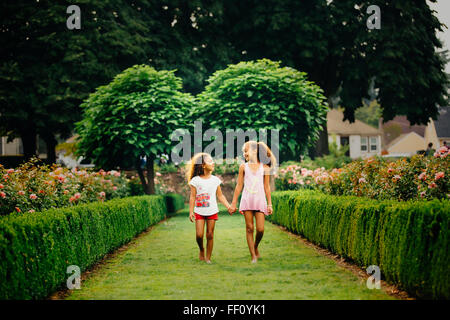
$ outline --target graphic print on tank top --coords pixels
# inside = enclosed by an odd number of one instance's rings
[[[250,186],[248,186],[247,191],[252,194],[256,194],[258,192],[257,187],[258,183],[260,183],[260,177],[256,177],[254,176],[249,178],[251,182],[250,181]]]

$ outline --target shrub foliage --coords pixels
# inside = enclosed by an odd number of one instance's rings
[[[75,264],[82,271],[92,265],[108,253],[131,240],[134,236],[154,224],[165,218],[169,208],[173,212],[184,206],[181,196],[172,195],[170,196],[138,196],[80,205],[68,208],[52,209],[40,213],[12,214],[0,219],[0,299],[40,299],[44,298],[56,290],[64,287],[68,278],[67,267]]]
[[[448,250],[449,244],[450,200],[414,201],[401,202],[385,200],[383,201],[351,196],[333,196],[314,191],[295,191],[275,192],[272,196],[275,213],[268,218],[273,222],[286,227],[291,231],[335,253],[352,260],[364,269],[370,265],[380,266],[382,278],[389,282],[397,285],[414,296],[425,298],[450,299],[450,277],[448,271],[450,256]]]

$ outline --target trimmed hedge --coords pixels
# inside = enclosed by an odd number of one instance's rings
[[[167,194],[163,196],[165,196],[166,202],[167,211],[170,212],[175,212],[183,208],[184,208],[184,197],[178,194]]]
[[[78,265],[82,272],[102,258],[108,253],[128,242],[135,236],[150,226],[165,218],[167,213],[171,213],[183,207],[183,198],[177,194],[169,196],[138,196],[112,200],[104,202],[92,203],[65,208],[53,209],[37,213],[15,214],[0,219],[0,299],[42,299],[58,289],[65,287],[67,279],[70,275],[66,273],[68,265]]]
[[[385,280],[398,286],[412,295],[421,298],[450,299],[450,278],[448,270],[450,264],[449,245],[450,201],[442,200],[397,202],[399,201],[381,201],[351,196],[333,196],[314,191],[288,191],[272,193],[274,213],[267,219],[274,223],[285,226],[290,231],[303,236],[312,242],[353,261],[364,269],[370,265],[380,266],[382,276]]]

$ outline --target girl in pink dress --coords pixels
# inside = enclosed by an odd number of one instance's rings
[[[243,146],[243,151],[246,162],[240,166],[238,179],[231,206],[229,210],[230,214],[236,211],[236,205],[240,194],[243,188],[243,192],[239,208],[239,212],[244,215],[246,224],[246,237],[252,260],[252,263],[256,263],[260,255],[258,250],[258,246],[264,234],[264,229],[265,215],[269,215],[273,212],[272,207],[270,185],[270,175],[276,164],[276,160],[271,151],[264,142],[248,141]],[[256,235],[254,239],[254,226],[256,223]]]

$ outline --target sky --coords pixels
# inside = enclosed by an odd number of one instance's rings
[[[431,9],[432,9],[438,12],[434,14],[438,17],[439,21],[447,26],[443,32],[439,32],[437,36],[443,43],[443,49],[450,50],[450,0],[439,0],[435,3],[427,1]],[[446,68],[446,73],[450,73],[450,63],[447,63]]]

